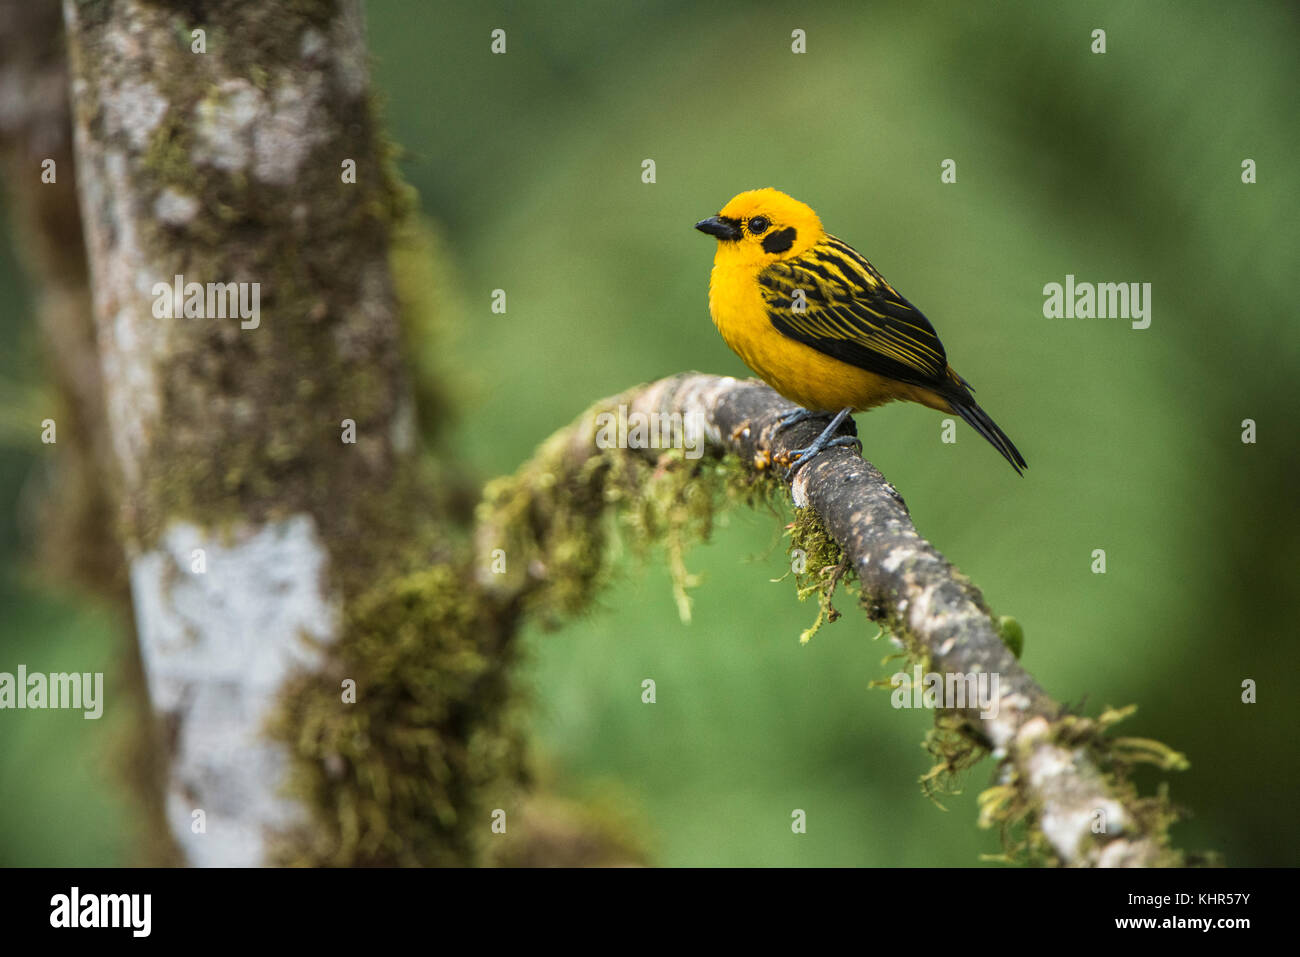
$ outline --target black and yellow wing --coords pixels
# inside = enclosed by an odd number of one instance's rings
[[[829,236],[798,257],[773,263],[757,275],[770,321],[781,334],[846,363],[901,382],[947,392],[951,387],[945,350],[936,333],[924,315],[896,292],[864,257],[843,241]]]
[[[828,236],[799,256],[773,263],[757,274],[770,322],[779,333],[838,360],[898,382],[924,387],[944,398],[955,411],[1001,452],[1019,474],[1027,464],[1013,443],[974,400],[968,383],[949,368],[943,345],[926,317],[893,289],[862,255],[841,240]]]

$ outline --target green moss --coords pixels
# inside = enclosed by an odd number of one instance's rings
[[[674,595],[682,620],[690,620],[690,591],[699,581],[686,569],[685,554],[692,543],[709,539],[716,515],[727,501],[759,502],[771,492],[766,479],[753,476],[734,456],[689,460],[680,449],[666,450],[655,460],[619,449],[595,449],[595,414],[626,400],[623,396],[594,406],[571,427],[553,435],[517,473],[488,484],[478,514],[478,524],[487,534],[480,551],[498,551],[505,561],[501,587],[524,596],[529,613],[550,624],[586,609],[608,572],[608,561],[615,541],[626,543],[633,553],[644,558],[651,545],[662,546],[673,581]]]
[[[794,521],[786,528],[790,538],[789,552],[796,582],[797,596],[801,602],[814,595],[818,598],[818,612],[812,624],[800,634],[800,644],[806,644],[819,631],[823,624],[838,620],[841,614],[832,604],[834,595],[841,582],[850,587],[856,582],[856,577],[840,546],[833,538],[816,512],[810,508],[796,508]]]
[[[482,558],[499,564],[491,571],[499,576],[501,590],[519,596],[542,622],[553,622],[586,608],[604,569],[608,530],[601,518],[605,508],[603,481],[612,463],[606,456],[595,456],[576,471],[568,468],[566,435],[562,432],[548,440],[519,472],[488,483],[478,509],[478,525],[483,531]]]
[[[934,726],[928,731],[921,745],[934,759],[934,764],[920,779],[922,790],[926,797],[942,809],[941,794],[960,794],[965,773],[985,758],[987,750],[972,737],[959,716],[943,711],[936,711]],[[923,671],[928,671],[928,664],[924,664]]]
[[[285,706],[272,731],[292,744],[296,757],[290,788],[313,810],[311,826],[289,834],[277,850],[281,862],[299,864],[463,865],[476,862],[489,832],[494,793],[524,777],[522,735],[518,732],[508,676],[512,660],[508,638],[510,627],[468,586],[468,568],[445,563],[382,579],[350,604],[333,665],[323,673],[304,676],[286,690]],[[341,684],[347,678],[356,682],[356,703],[343,703]]]
[[[300,0],[272,5],[249,4],[239,0],[210,0],[197,9],[180,5],[167,13],[176,50],[190,56],[194,29],[205,29],[206,56],[219,56],[234,72],[254,79],[266,64],[289,64],[299,62],[302,31],[310,26],[326,34],[339,13],[337,0]]]
[[[205,191],[206,176],[204,168],[193,163],[191,157],[194,140],[194,126],[191,118],[183,109],[170,107],[151,135],[141,162],[144,170],[154,177],[158,188],[170,186],[187,195],[202,195]]]

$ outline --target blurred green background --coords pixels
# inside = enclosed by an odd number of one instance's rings
[[[630,3],[606,11],[589,4],[368,4],[375,79],[407,174],[446,242],[443,314],[455,337],[438,359],[457,376],[462,403],[453,446],[482,478],[511,470],[594,399],[682,369],[745,375],[708,320],[706,290],[714,242],[690,229],[741,189],[774,185],[809,203],[932,319],[956,365],[1032,466],[1022,480],[964,424],[954,446],[940,443],[940,415],[918,406],[888,406],[858,418],[867,454],[903,492],[920,530],[979,584],[998,613],[1016,615],[1027,633],[1023,661],[1052,694],[1095,713],[1105,705],[1141,705],[1121,733],[1159,738],[1190,757],[1191,771],[1169,776],[1173,801],[1193,814],[1173,832],[1178,847],[1220,851],[1229,865],[1298,864],[1294,579],[1300,570],[1295,499],[1297,328],[1297,8],[1292,4],[1147,3],[850,5]],[[670,865],[973,865],[1000,845],[975,825],[974,799],[993,769],[981,763],[942,811],[919,793],[929,714],[898,712],[867,683],[890,673],[875,628],[853,610],[803,648],[796,641],[815,609],[795,602],[778,525],[769,515],[737,511],[687,563],[703,576],[692,625],[679,623],[662,563],[629,564],[597,611],[560,631],[526,636],[539,746],[558,791],[611,801],[644,821],[657,862]],[[134,803],[114,785],[110,742],[119,723],[111,706],[98,724],[70,712],[0,712],[0,864],[112,864],[130,860]],[[0,670],[118,670],[120,626],[107,611],[30,574],[32,490],[43,478],[36,422],[0,450]],[[41,384],[30,289],[13,259],[17,239],[6,229],[0,261],[3,395],[17,395]],[[1044,319],[1042,287],[1070,273],[1080,281],[1151,282],[1152,326],[1139,332],[1120,319]],[[507,30],[507,54],[488,53],[492,29]],[[640,703],[640,681],[657,680],[658,704]],[[808,834],[791,834],[791,809],[808,812]],[[1258,704],[1240,703],[1245,678],[1259,681]],[[1092,549],[1107,550],[1107,574],[1090,573]],[[1241,443],[1242,419],[1258,422],[1258,444]],[[1258,163],[1258,184],[1241,183],[1242,159]],[[957,184],[940,183],[940,162],[956,160]],[[494,288],[508,291],[506,315],[489,310]],[[1107,53],[1090,52],[1092,29],[1106,29]],[[793,29],[807,31],[807,54],[790,52]],[[641,183],[643,159],[656,160],[657,183]]]

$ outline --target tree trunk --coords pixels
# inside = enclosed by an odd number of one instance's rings
[[[313,693],[341,707],[341,675],[321,671],[342,636],[348,603],[411,538],[426,499],[414,482],[414,404],[400,356],[401,335],[387,257],[402,194],[388,172],[370,101],[363,23],[358,4],[215,4],[197,21],[191,7],[123,0],[92,4],[63,4],[71,58],[78,182],[94,293],[94,323],[103,371],[104,405],[140,642],[153,707],[165,721],[170,746],[166,817],[188,861],[198,865],[253,865],[270,860],[270,837],[306,820],[298,803],[286,797],[288,748],[263,736],[288,677],[309,672]],[[344,181],[345,160],[356,163],[355,183]]]

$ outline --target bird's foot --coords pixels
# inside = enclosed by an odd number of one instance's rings
[[[798,408],[782,415],[764,431],[759,447],[754,454],[753,465],[757,471],[764,471],[774,464],[789,465],[787,457],[774,454],[770,446],[777,435],[786,428],[811,418],[819,417],[822,413],[817,413],[805,408]],[[733,441],[738,437],[733,433]],[[748,428],[749,422],[743,423]]]
[[[770,446],[780,433],[791,426],[810,419],[824,417],[825,413],[817,412],[804,408],[797,408],[792,411],[781,415],[764,433],[769,449],[763,453],[767,464],[775,463],[788,466],[793,460],[787,455],[774,455],[770,450]]]
[[[775,459],[779,464],[788,466],[787,479],[793,478],[798,469],[818,454],[828,448],[837,447],[853,447],[860,456],[862,452],[862,444],[856,436],[839,436],[823,441],[816,441],[808,447],[782,454]]]
[[[855,436],[838,436],[834,434],[851,410],[846,408],[837,413],[828,426],[811,445],[773,458],[779,464],[789,467],[785,478],[790,481],[800,468],[818,454],[828,448],[854,446],[860,455],[862,451],[861,441]],[[804,418],[811,417],[814,413],[808,413]]]

